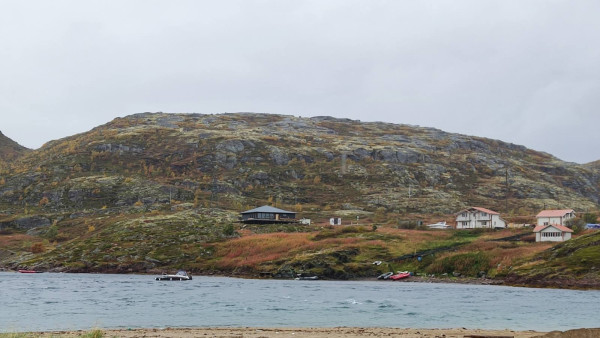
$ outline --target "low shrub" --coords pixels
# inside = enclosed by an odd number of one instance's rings
[[[45,247],[43,243],[42,242],[38,242],[31,245],[30,251],[35,254],[42,253],[45,251]]]
[[[439,259],[432,263],[426,270],[427,273],[437,274],[441,274],[445,273],[450,274],[457,272],[464,276],[468,276],[477,277],[480,271],[487,272],[489,269],[490,259],[486,253],[482,252],[473,252],[471,253],[463,253],[450,256]]]

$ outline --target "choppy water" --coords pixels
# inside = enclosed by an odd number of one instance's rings
[[[227,326],[240,327],[321,327],[350,326],[434,328],[455,327],[527,330],[564,330],[574,328],[599,326],[600,291],[581,291],[450,284],[402,283],[371,281],[304,281],[282,280],[250,280],[216,277],[196,277],[191,281],[176,282],[155,281],[154,276],[97,274],[25,274],[0,272],[0,332],[86,329],[95,328],[142,328]]]

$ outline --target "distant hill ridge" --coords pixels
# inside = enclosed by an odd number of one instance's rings
[[[543,207],[583,210],[598,208],[600,192],[600,171],[598,166],[567,163],[547,154],[502,141],[450,133],[433,128],[378,122],[367,122],[323,116],[310,118],[258,113],[192,114],[141,113],[117,119],[81,134],[49,142],[40,149],[28,152],[14,143],[16,158],[21,154],[18,173],[14,170],[3,171],[6,183],[0,191],[0,205],[39,205],[42,209],[53,211],[87,208],[127,208],[138,202],[147,206],[164,204],[174,199],[182,202],[217,203],[224,209],[238,210],[246,206],[263,205],[267,198],[282,205],[307,205],[316,210],[382,210],[399,213],[451,213],[469,205],[481,206],[498,211],[519,214],[533,214]],[[11,144],[9,139],[3,136],[1,145]]]
[[[6,136],[0,131],[0,161],[10,162],[20,157],[30,149],[22,146],[16,142]]]

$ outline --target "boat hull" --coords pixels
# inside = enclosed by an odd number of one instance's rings
[[[188,277],[184,276],[177,276],[173,275],[175,276],[166,276],[156,277],[156,280],[163,281],[176,281],[185,280],[189,280],[193,279],[189,276]]]
[[[156,280],[161,281],[177,281],[188,280],[192,280],[192,276],[188,274],[185,271],[181,270],[174,274],[163,274],[160,276],[155,278]]]
[[[295,280],[317,280],[319,279],[318,276],[309,276],[305,277],[296,277]]]
[[[393,274],[393,272],[387,272],[389,273],[385,273],[378,276],[377,279],[384,280],[389,279]]]
[[[404,279],[410,277],[410,273],[406,272],[402,273],[400,273],[390,276],[389,279],[394,280],[399,280]]]

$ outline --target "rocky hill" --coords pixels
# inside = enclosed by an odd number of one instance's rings
[[[600,170],[600,160],[596,161],[595,161],[585,164],[586,167],[592,169]]]
[[[503,212],[525,214],[533,214],[544,206],[580,210],[593,209],[599,204],[600,174],[596,169],[558,160],[550,155],[500,141],[448,133],[435,129],[385,123],[370,123],[326,117],[300,118],[289,116],[244,113],[215,115],[189,115],[144,113],[118,119],[85,133],[48,143],[38,150],[29,153],[2,174],[6,182],[0,189],[0,203],[9,210],[22,205],[41,206],[43,211],[50,211],[129,207],[139,201],[149,207],[167,203],[172,200],[201,203],[217,202],[231,210],[263,204],[269,199],[279,205],[308,205],[317,210],[357,209],[375,211],[379,208],[395,213],[452,213],[467,205],[480,205]]]
[[[497,210],[507,219],[531,220],[541,208],[572,208],[578,211],[596,210],[600,201],[600,171],[597,167],[564,162],[550,155],[505,142],[450,133],[423,127],[322,117],[304,118],[280,115],[244,113],[214,115],[145,113],[116,119],[91,131],[49,142],[37,150],[26,152],[0,169],[0,266],[17,267],[27,266],[70,271],[147,271],[167,267],[185,267],[205,272],[284,271],[289,268],[308,270],[335,278],[371,275],[380,271],[370,264],[374,259],[387,260],[419,250],[470,244],[475,251],[492,246],[477,234],[466,239],[461,235],[399,233],[398,224],[417,219],[453,219],[453,213],[471,204]],[[240,211],[265,204],[295,211],[318,222],[338,216],[367,226],[336,232],[313,227],[244,227],[235,223]],[[453,268],[424,261],[420,268],[441,272]],[[478,256],[490,266],[499,262],[490,255]],[[506,246],[506,251],[525,252],[523,248]],[[475,259],[467,252],[461,252],[461,259]]]
[[[0,166],[2,162],[6,163],[12,161],[20,157],[29,150],[28,149],[20,145],[16,142],[6,136],[0,131]]]

